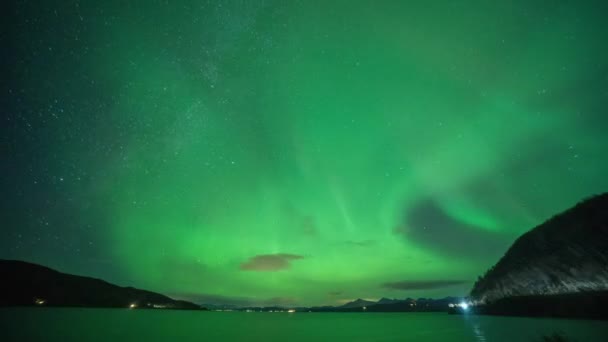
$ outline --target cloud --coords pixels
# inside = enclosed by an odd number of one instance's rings
[[[291,261],[296,260],[303,259],[304,257],[300,255],[281,253],[276,254],[257,255],[252,257],[248,260],[240,265],[241,270],[249,271],[270,272],[278,271],[290,268],[291,266]]]
[[[331,291],[326,294],[330,297],[334,297],[339,296],[343,294],[343,291]]]
[[[432,199],[426,199],[416,203],[406,211],[404,221],[394,229],[395,233],[401,235],[410,241],[441,254],[469,258],[475,258],[484,257],[495,258],[505,251],[508,246],[511,237],[500,233],[488,231],[471,225],[454,218],[443,209],[438,202]]]
[[[555,209],[547,205],[546,189],[556,189],[556,178],[569,179],[570,175],[562,173],[572,167],[571,154],[577,152],[563,153],[572,149],[576,150],[577,146],[554,136],[554,132],[544,132],[521,137],[513,149],[517,151],[518,158],[508,158],[497,163],[492,167],[463,183],[432,195],[420,197],[403,208],[403,214],[395,224],[394,232],[402,236],[408,241],[444,256],[474,259],[485,258],[495,260],[502,256],[515,239],[524,231],[533,227],[555,214]],[[570,194],[581,193],[581,182],[560,182],[554,197],[565,203],[576,201],[576,197],[570,200]],[[552,176],[546,177],[547,170],[551,170]]]
[[[429,290],[442,288],[449,287],[457,285],[467,284],[469,281],[459,280],[431,280],[427,281],[407,281],[389,282],[382,284],[382,287],[389,289],[400,290]]]

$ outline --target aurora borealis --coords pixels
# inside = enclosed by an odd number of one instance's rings
[[[464,296],[478,276],[498,260],[517,236],[584,198],[608,190],[608,29],[603,2],[512,1],[503,3],[483,1],[454,2],[254,1],[13,1],[4,12],[1,149],[2,210],[0,236],[0,258],[32,261],[66,272],[102,278],[121,285],[130,285],[200,302],[251,303],[295,305],[335,304],[358,298]]]

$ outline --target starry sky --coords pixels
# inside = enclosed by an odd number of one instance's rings
[[[608,32],[603,1],[279,1],[10,1],[3,5],[0,152],[1,209],[0,258],[32,261],[66,272],[102,278],[121,285],[131,285],[202,303],[307,305],[338,304],[360,297],[369,299],[466,295],[476,278],[497,261],[517,236],[584,198],[608,190]]]

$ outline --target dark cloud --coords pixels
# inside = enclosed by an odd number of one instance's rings
[[[257,255],[252,257],[248,260],[240,265],[240,270],[253,271],[264,271],[269,272],[278,271],[282,270],[287,269],[291,266],[291,261],[305,258],[300,255],[281,253],[278,254]]]
[[[591,182],[598,182],[595,171],[588,177],[579,177],[567,170],[583,167],[588,170],[597,170],[593,160],[572,157],[579,153],[577,144],[561,137],[555,137],[553,131],[546,133],[530,135],[522,138],[510,154],[492,168],[458,188],[452,189],[453,193],[444,193],[448,201],[450,196],[466,199],[472,206],[489,215],[493,221],[504,224],[495,231],[490,227],[476,226],[456,218],[444,210],[441,199],[430,197],[422,198],[405,208],[401,221],[396,224],[394,232],[402,236],[408,241],[442,255],[473,259],[486,258],[494,260],[503,255],[509,246],[520,234],[549,218],[555,213],[555,207],[546,205],[548,197],[559,207],[566,208],[577,199],[587,196],[586,189],[598,187]],[[561,176],[545,177],[548,169],[555,175]]]
[[[449,287],[457,285],[467,284],[469,281],[459,280],[432,280],[428,281],[409,281],[389,282],[382,284],[382,287],[389,289],[402,290],[429,290],[442,288]]]
[[[471,258],[486,257],[497,257],[503,253],[508,246],[510,239],[502,234],[485,230],[480,227],[472,226],[453,218],[441,208],[437,202],[431,199],[427,199],[417,203],[406,212],[404,222],[395,228],[394,232],[404,236],[407,240],[433,250],[441,254]]]
[[[343,294],[343,291],[331,291],[326,294],[330,297],[334,297],[339,296]]]

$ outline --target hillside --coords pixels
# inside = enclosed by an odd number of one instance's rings
[[[494,302],[501,299],[520,296],[553,295],[587,292],[599,292],[608,290],[608,192],[588,199],[552,218],[519,237],[495,266],[476,282],[471,292],[472,301],[482,304]]]
[[[139,308],[186,309],[196,310],[202,307],[186,301],[175,300],[160,294],[131,287],[120,287],[98,279],[62,273],[43,266],[20,261],[0,260],[0,272],[2,279],[0,287],[0,306],[53,306]]]

